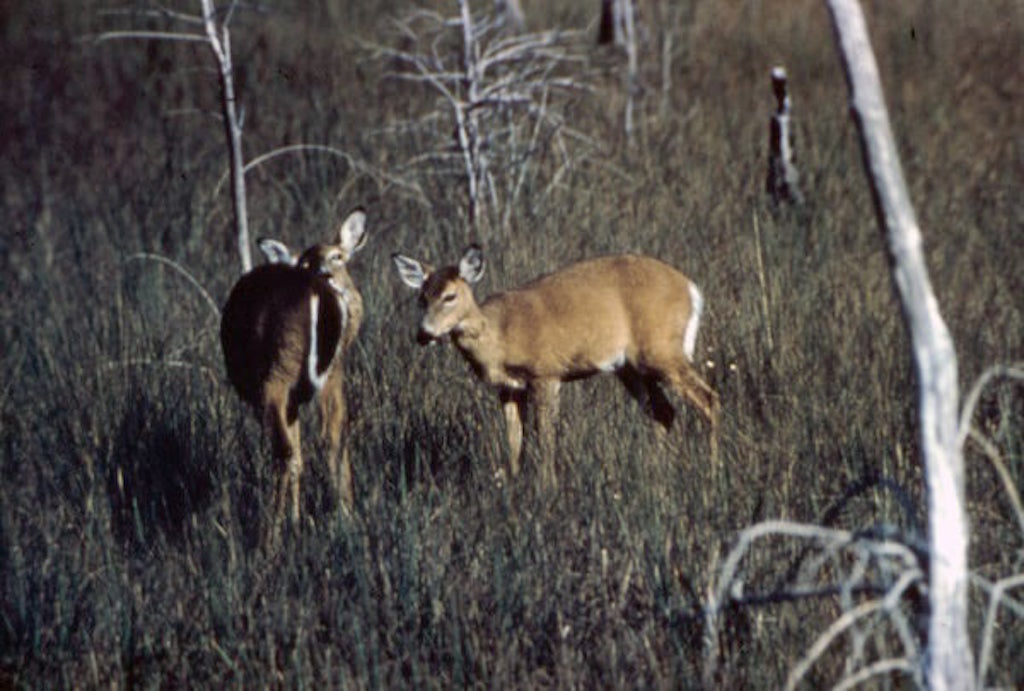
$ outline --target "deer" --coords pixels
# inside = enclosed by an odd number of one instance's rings
[[[660,385],[665,385],[697,410],[708,423],[711,457],[717,457],[717,430],[720,411],[719,395],[697,373],[693,360],[704,303],[702,292],[690,279],[668,264],[654,258],[628,253],[584,260],[538,278],[521,287],[495,294],[478,304],[472,288],[484,275],[485,263],[482,248],[474,243],[466,249],[458,264],[437,268],[397,253],[391,256],[399,277],[406,286],[418,291],[422,314],[416,337],[422,346],[448,336],[479,378],[496,389],[505,416],[511,475],[518,475],[523,444],[523,422],[527,404],[534,406],[545,483],[557,484],[551,461],[554,448],[554,423],[558,413],[561,384],[603,374],[614,374],[665,432],[670,431],[676,412]]]
[[[314,245],[297,255],[282,242],[270,238],[259,239],[258,246],[268,262],[243,275],[232,288],[221,315],[220,336],[228,378],[240,398],[252,407],[269,440],[275,465],[274,534],[283,521],[289,499],[292,525],[300,521],[300,483],[303,467],[300,440],[299,409],[316,397],[321,409],[321,436],[328,441],[327,463],[334,492],[343,511],[351,510],[353,502],[352,472],[347,441],[348,420],[344,388],[343,355],[356,338],[363,318],[363,301],[346,267],[351,258],[365,243],[365,209],[357,208],[342,222],[335,241]]]

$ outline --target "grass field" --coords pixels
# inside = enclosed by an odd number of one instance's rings
[[[808,0],[645,4],[635,133],[623,135],[625,57],[594,42],[598,2],[522,0],[531,29],[580,29],[573,78],[588,86],[550,103],[580,137],[556,183],[558,152],[550,142],[535,151],[529,179],[506,224],[469,229],[464,180],[413,160],[443,143],[454,127],[430,91],[386,78],[392,67],[368,46],[401,44],[390,20],[412,9],[404,2],[279,2],[235,18],[232,36],[248,157],[295,142],[325,144],[348,155],[284,155],[248,174],[251,233],[306,246],[331,236],[351,207],[367,206],[369,241],[350,269],[366,300],[367,321],[346,361],[356,504],[351,518],[335,510],[309,410],[303,524],[276,552],[260,549],[259,532],[271,514],[271,463],[257,423],[227,385],[217,335],[218,311],[238,274],[214,63],[203,44],[90,40],[99,31],[150,26],[101,2],[6,3],[2,16],[0,308],[0,687],[669,687],[776,688],[844,607],[841,596],[766,600],[724,612],[713,680],[707,677],[706,603],[720,564],[744,527],[767,518],[819,523],[855,531],[886,525],[910,541],[920,536],[924,498],[909,347],[865,180],[824,3]],[[697,355],[723,402],[720,462],[709,460],[702,419],[680,403],[676,428],[665,443],[614,379],[565,386],[558,432],[557,492],[541,488],[528,447],[522,476],[496,483],[507,454],[499,405],[451,347],[419,348],[413,339],[418,306],[391,269],[393,251],[447,264],[471,241],[481,241],[489,261],[480,296],[585,257],[626,250],[654,255],[682,269],[700,285],[709,303]],[[1024,359],[1024,7],[1016,0],[864,3],[907,178],[922,228],[932,280],[955,342],[963,391],[990,365]],[[967,445],[972,570],[991,582],[1024,571],[1024,537],[1000,478],[975,445]],[[774,108],[768,70],[778,63],[788,69],[806,209],[774,211],[764,193],[769,118]],[[1020,492],[1024,485],[1022,386],[999,380],[984,391],[975,420]],[[868,662],[902,654],[898,633],[881,623],[829,649],[807,676],[808,689],[840,681],[857,644]],[[805,555],[793,543],[772,539],[742,563],[746,594],[779,594]],[[988,685],[1024,687],[1023,618],[1003,608],[994,623]],[[988,595],[972,589],[972,640],[981,641]],[[881,687],[910,686],[908,676],[875,678]]]

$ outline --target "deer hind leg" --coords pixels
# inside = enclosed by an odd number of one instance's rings
[[[689,402],[694,408],[704,416],[709,426],[709,440],[712,459],[717,459],[717,436],[720,411],[720,400],[718,395],[700,376],[688,361],[684,361],[675,367],[666,371],[665,376],[670,387]]]
[[[507,437],[510,453],[510,469],[512,476],[518,475],[523,441],[523,417],[525,405],[525,396],[523,392],[509,389],[501,389],[499,394],[507,429]]]
[[[298,523],[298,482],[302,467],[298,419],[294,416],[290,421],[284,404],[271,401],[264,406],[264,423],[271,441],[272,451],[275,466],[276,484],[274,495],[273,535],[277,535],[284,517],[289,496],[292,500],[292,521]]]
[[[536,402],[536,417],[539,440],[543,483],[550,488],[557,488],[557,478],[555,470],[555,425],[559,412],[560,399],[559,395],[561,382],[557,379],[535,382],[531,388],[532,394]]]
[[[291,520],[294,525],[298,525],[300,518],[300,483],[303,470],[303,461],[301,453],[300,436],[300,427],[298,417],[294,416],[291,421],[289,427],[289,432],[292,442],[294,451],[289,461],[287,472],[290,482],[291,504]]]
[[[351,511],[353,504],[353,483],[351,465],[347,438],[342,443],[342,434],[347,434],[348,418],[343,383],[339,373],[335,371],[321,400],[321,434],[329,441],[328,466],[333,491],[343,511]]]
[[[659,385],[657,377],[642,373],[635,368],[627,365],[616,372],[617,376],[629,393],[649,416],[657,422],[661,430],[666,433],[670,430],[675,418],[676,410]]]

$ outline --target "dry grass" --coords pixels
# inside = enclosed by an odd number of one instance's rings
[[[505,456],[498,404],[450,348],[417,349],[412,338],[416,307],[390,270],[394,250],[450,261],[470,239],[457,182],[423,176],[421,198],[333,157],[289,156],[262,167],[250,178],[251,231],[303,246],[324,237],[357,202],[370,208],[369,243],[351,269],[366,299],[367,321],[349,360],[357,512],[353,520],[336,516],[321,466],[313,461],[303,497],[311,520],[275,555],[257,549],[259,529],[269,512],[270,473],[254,422],[226,385],[210,307],[194,286],[166,265],[127,258],[154,251],[182,265],[219,302],[237,276],[227,195],[211,196],[225,165],[219,124],[195,109],[213,109],[218,95],[202,51],[180,45],[92,44],[78,38],[109,25],[88,2],[10,8],[2,30],[6,75],[1,100],[0,182],[6,230],[0,260],[0,350],[4,375],[0,398],[0,686],[176,685],[487,686],[701,686],[706,671],[703,606],[737,531],[761,519],[786,519],[853,531],[884,523],[911,535],[920,519],[923,486],[916,447],[913,372],[847,113],[840,69],[820,2],[700,4],[658,24],[674,31],[673,89],[662,111],[658,50],[645,53],[640,125],[632,147],[621,136],[622,82],[616,55],[592,51],[593,95],[569,104],[573,125],[602,144],[550,196],[527,196],[509,229],[485,238],[490,265],[480,292],[497,290],[578,258],[629,249],[659,256],[694,276],[710,302],[698,349],[723,400],[722,464],[707,462],[701,421],[685,408],[666,445],[613,380],[567,386],[559,432],[559,492],[543,493],[529,471],[511,483],[492,481]],[[871,29],[941,305],[957,345],[964,388],[991,363],[1019,360],[1024,352],[1024,215],[1020,125],[1024,120],[1024,18],[1019,3],[945,0],[871,6]],[[430,142],[395,125],[431,107],[428,97],[388,83],[351,36],[389,40],[387,19],[401,4],[325,2],[284,8],[240,22],[234,35],[249,155],[292,142],[326,143],[393,175]],[[778,687],[841,610],[835,597],[738,608],[722,616],[714,683],[732,687]],[[973,526],[972,567],[991,581],[1021,571],[1023,538],[993,467],[969,446],[968,489]],[[772,214],[763,196],[772,65],[788,68],[796,118],[798,160],[811,204],[804,212]],[[1021,387],[1003,381],[986,390],[975,418],[1019,489],[1024,483]],[[1002,612],[992,639],[990,685],[1024,685],[1019,621]],[[743,584],[749,593],[776,593],[801,553],[784,547],[750,555]],[[591,22],[596,2],[523,3],[538,26]],[[804,680],[816,687],[842,678],[847,651],[839,647],[818,660]],[[768,347],[753,223],[759,223],[773,348]],[[884,632],[870,639],[874,660],[898,651],[898,641]],[[979,641],[988,597],[979,589],[972,603]]]

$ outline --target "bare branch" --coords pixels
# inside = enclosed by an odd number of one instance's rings
[[[903,573],[884,598],[863,603],[846,612],[832,623],[818,638],[802,660],[791,670],[784,688],[788,690],[794,689],[804,676],[835,639],[862,619],[879,610],[889,610],[895,607],[906,590],[911,586],[923,579],[924,574],[917,568]]]
[[[1000,592],[1000,604],[1019,618],[1024,619],[1024,601],[1012,598]],[[997,584],[975,573],[971,573],[971,584],[990,595],[996,592]],[[1022,574],[1018,574],[1010,578],[1016,578]]]
[[[125,31],[110,31],[101,33],[95,36],[95,41],[98,43],[116,40],[158,40],[188,42],[207,42],[207,37],[199,34],[194,34],[178,32],[127,30]]]
[[[173,269],[186,278],[186,279],[199,293],[210,307],[213,314],[218,320],[220,317],[220,311],[219,307],[199,281],[184,267],[170,258],[154,253],[142,252],[133,254],[126,258],[126,262],[141,261],[151,261],[163,264]]]
[[[845,691],[860,685],[874,677],[899,672],[913,676],[916,672],[918,666],[903,658],[880,660],[867,666],[848,676],[833,687],[833,691]]]
[[[993,466],[1002,483],[1006,494],[1015,513],[1022,537],[1024,537],[1024,507],[1017,487],[1012,476],[1001,458],[997,448],[977,430],[972,427],[969,437],[982,451]]]
[[[263,164],[281,156],[299,153],[322,153],[345,160],[350,167],[379,181],[382,180],[387,183],[408,190],[421,201],[425,201],[422,190],[418,187],[398,178],[380,173],[343,150],[328,145],[310,144],[295,144],[280,147],[264,153],[248,161],[243,168],[243,173],[247,173]],[[227,174],[223,174],[214,188],[213,196],[217,196],[227,180]]]
[[[838,635],[850,631],[855,641],[860,634],[850,629],[866,616],[877,611],[883,612],[903,644],[906,659],[918,659],[919,647],[911,627],[898,606],[906,590],[924,581],[924,571],[912,546],[886,537],[889,531],[861,534],[814,525],[779,521],[765,521],[743,530],[722,566],[717,569],[718,582],[709,592],[705,612],[705,683],[713,683],[718,657],[718,621],[724,608],[758,600],[742,595],[743,581],[738,577],[741,562],[759,541],[771,537],[787,537],[816,542],[822,552],[796,574],[796,585],[788,585],[785,590],[762,597],[775,601],[836,594],[846,613],[822,634],[790,676],[790,686],[795,685]],[[833,574],[837,583],[823,588],[800,585],[819,580],[823,574]],[[882,591],[883,598],[857,605],[853,596]],[[867,580],[873,571],[890,584],[879,590],[880,582]]]
[[[569,150],[561,136],[543,137],[544,132],[558,132],[564,126],[558,111],[562,103],[555,96],[572,89],[584,92],[587,88],[570,78],[558,76],[559,67],[580,59],[569,50],[566,31],[508,35],[503,18],[472,16],[469,0],[459,0],[455,16],[447,17],[421,10],[394,22],[402,48],[373,47],[375,57],[392,61],[398,65],[387,77],[425,85],[441,99],[436,106],[451,120],[451,129],[433,126],[439,132],[454,132],[437,143],[439,153],[415,156],[416,160],[447,158],[456,149],[461,157],[461,175],[464,181],[470,222],[475,228],[479,224],[508,226],[512,203],[519,198],[526,174],[539,175],[543,169],[530,163],[554,150],[565,157]],[[562,166],[556,175],[563,176],[570,167]],[[546,149],[542,145],[557,142],[558,148]]]
[[[982,393],[989,383],[998,378],[1009,378],[1024,382],[1024,363],[1016,363],[1009,365],[994,365],[989,367],[978,377],[964,401],[959,420],[957,442],[962,447],[970,431],[970,423]]]
[[[989,605],[984,622],[984,631],[983,631],[977,676],[975,683],[978,688],[984,688],[987,674],[989,659],[991,655],[992,639],[999,608],[1002,602],[1005,591],[1016,588],[1024,587],[1024,574],[1019,574],[1000,581],[996,583],[990,595]]]
[[[202,16],[183,13],[161,6],[155,9],[133,8],[111,9],[101,10],[97,13],[101,16],[126,16],[164,19],[202,26],[203,22]]]

